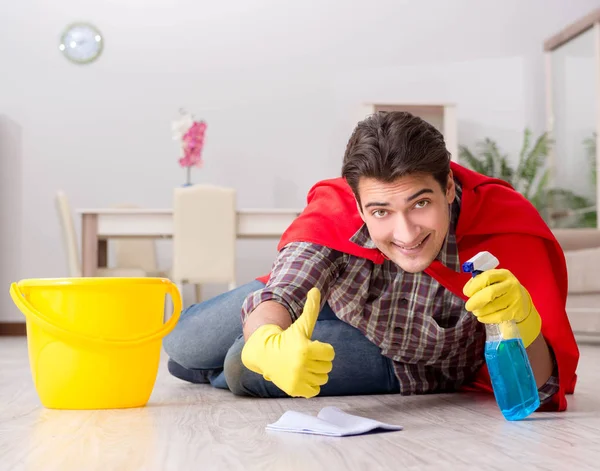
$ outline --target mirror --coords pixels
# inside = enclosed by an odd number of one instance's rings
[[[569,38],[562,37],[563,42],[547,52],[549,80],[550,87],[548,92],[549,130],[554,143],[552,147],[549,204],[551,208],[551,226],[556,227],[597,227],[596,153],[598,93],[598,52],[597,48],[599,24],[595,23],[588,29]]]

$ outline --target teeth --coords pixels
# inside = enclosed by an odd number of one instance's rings
[[[424,238],[421,242],[414,246],[410,247],[400,247],[405,250],[410,250],[414,249],[418,247],[423,243],[425,239]]]

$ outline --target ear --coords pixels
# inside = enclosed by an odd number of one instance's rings
[[[362,222],[366,222],[365,219],[361,205],[359,201],[355,198],[356,206],[357,204],[357,209],[361,218],[364,221]]]
[[[456,189],[452,171],[450,170],[449,172],[446,190],[446,197],[448,204],[452,204],[455,198],[456,194]]]

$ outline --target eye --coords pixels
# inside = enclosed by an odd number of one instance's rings
[[[387,211],[382,209],[378,209],[380,210],[376,210],[371,213],[373,217],[378,218],[382,218],[386,216],[387,215]]]
[[[430,202],[430,201],[426,199],[424,200],[420,200],[420,201],[416,203],[414,207],[417,209],[421,209],[427,206]]]

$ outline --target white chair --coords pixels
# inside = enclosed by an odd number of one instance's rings
[[[171,280],[179,286],[181,292],[184,283],[195,284],[196,302],[201,301],[201,285],[207,283],[227,283],[229,289],[235,288],[236,236],[236,193],[234,189],[205,185],[195,185],[188,187],[176,188],[174,192],[173,221],[173,254]]]
[[[69,277],[82,277],[82,271],[76,235],[75,227],[68,199],[64,191],[58,191],[56,195],[55,201],[61,227],[62,236],[67,258]],[[97,276],[102,277],[141,277],[146,276],[145,270],[139,269],[117,268],[109,268],[99,267],[97,271]]]

